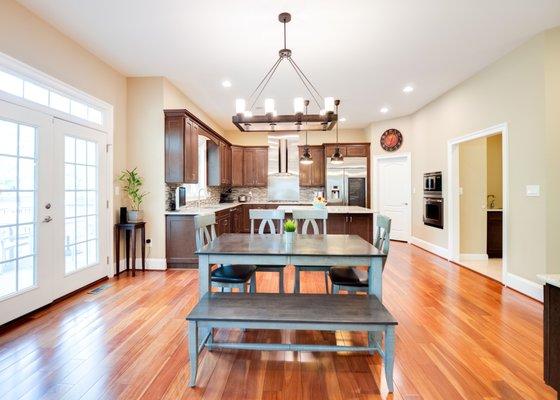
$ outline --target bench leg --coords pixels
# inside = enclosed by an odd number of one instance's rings
[[[191,372],[189,384],[190,387],[194,387],[196,384],[196,380],[198,361],[198,325],[196,321],[189,321],[188,327],[189,345],[189,352],[190,368]]]
[[[384,359],[384,363],[386,379],[387,383],[388,391],[392,393],[394,391],[393,378],[394,357],[395,349],[395,334],[393,325],[386,328],[385,335]]]
[[[256,274],[254,274],[251,279],[250,282],[250,291],[251,293],[255,293],[257,292],[256,283]]]
[[[295,267],[294,287],[294,293],[300,293],[300,270],[298,266]]]
[[[283,294],[284,292],[284,268],[283,268],[279,270],[279,293]]]
[[[329,280],[328,271],[324,271],[324,275],[325,283],[326,294],[329,294],[329,286],[328,282]]]

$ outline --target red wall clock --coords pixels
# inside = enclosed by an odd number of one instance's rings
[[[401,147],[403,141],[403,137],[400,131],[396,129],[388,129],[381,135],[380,142],[381,147],[385,150],[390,152],[395,151]]]

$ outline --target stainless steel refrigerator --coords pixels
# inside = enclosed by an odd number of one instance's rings
[[[329,205],[346,205],[366,207],[367,189],[367,158],[363,157],[347,157],[342,164],[331,164],[330,157],[326,159],[327,172],[326,179],[326,196]]]

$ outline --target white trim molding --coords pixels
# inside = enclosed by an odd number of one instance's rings
[[[483,254],[465,253],[461,253],[459,256],[459,261],[481,261],[488,260],[488,258],[489,258],[487,254]]]
[[[449,255],[448,249],[431,243],[416,237],[412,236],[411,237],[410,243],[425,250],[441,257],[447,260]]]
[[[504,284],[509,287],[525,295],[541,302],[543,302],[543,288],[542,284],[537,283],[533,281],[527,279],[511,273],[508,273],[505,280]]]

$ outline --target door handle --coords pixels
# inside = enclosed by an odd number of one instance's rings
[[[51,222],[52,221],[52,217],[50,216],[46,216],[43,220],[42,222],[47,223]]]

